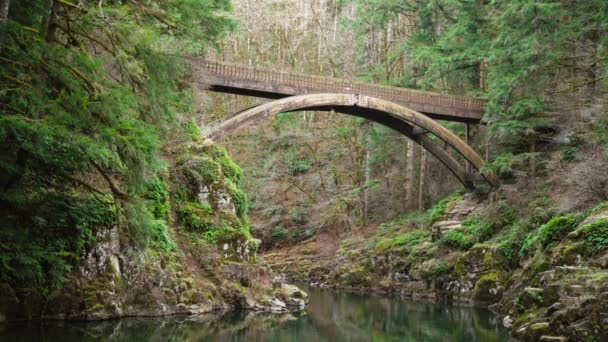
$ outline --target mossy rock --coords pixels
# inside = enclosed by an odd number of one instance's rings
[[[498,270],[502,269],[504,270],[508,268],[508,263],[503,253],[500,252],[498,246],[486,245],[476,245],[458,259],[457,264],[459,264],[458,271],[465,274],[474,273],[487,272],[491,270]]]
[[[540,323],[535,323],[530,325],[526,330],[524,337],[525,340],[533,341],[537,341],[539,340],[541,336],[549,334],[551,331],[550,324],[546,322],[538,322]]]
[[[576,265],[581,263],[584,256],[587,255],[587,247],[584,241],[575,242],[567,240],[556,247],[553,254],[552,259],[552,265]]]
[[[540,288],[527,287],[523,291],[519,298],[519,302],[527,309],[537,306],[541,306],[543,302],[543,296],[544,290]]]
[[[479,278],[475,284],[473,292],[472,299],[477,302],[490,303],[495,303],[499,301],[502,297],[503,289],[500,283],[502,274],[501,271],[490,271]]]

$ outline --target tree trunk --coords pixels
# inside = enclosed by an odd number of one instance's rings
[[[49,43],[53,43],[55,39],[55,35],[57,27],[56,20],[57,22],[57,11],[59,8],[59,2],[55,0],[51,1],[50,9],[50,13],[48,21],[46,41]]]
[[[427,173],[428,169],[427,152],[424,148],[421,152],[420,171],[419,193],[418,202],[418,209],[420,212],[424,211],[426,184]]]
[[[536,150],[536,145],[534,139],[531,144],[530,151],[531,152],[530,157],[530,171],[532,176],[535,176],[536,166],[536,160],[535,156]]]
[[[407,145],[407,159],[406,161],[407,165],[406,170],[406,202],[405,204],[407,209],[413,208],[414,204],[414,170],[415,150],[414,141],[409,141]]]
[[[9,8],[10,4],[10,0],[0,0],[0,24],[5,23],[8,19]]]
[[[371,165],[371,128],[372,130],[371,122],[367,121],[364,125],[363,134],[364,134],[365,152],[365,157],[364,166],[365,168],[363,182],[363,199],[362,220],[363,224],[367,224],[368,220],[369,208],[369,191],[368,186],[371,179],[372,168]]]

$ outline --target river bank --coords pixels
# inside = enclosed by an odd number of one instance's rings
[[[46,341],[99,341],[103,340],[120,341],[176,340],[193,341],[199,340],[216,341],[368,341],[374,338],[379,339],[410,341],[508,341],[508,333],[489,311],[454,305],[441,305],[389,299],[384,297],[358,294],[344,291],[316,288],[299,285],[308,294],[309,302],[305,310],[297,313],[270,314],[249,312],[241,312],[157,318],[135,318],[90,322],[41,322],[0,325],[0,339],[4,341],[15,341],[27,339],[39,340],[43,335]]]
[[[333,240],[322,236],[294,246],[272,250],[262,256],[276,272],[283,273],[289,279],[332,288],[343,288],[365,293],[377,293],[419,301],[439,303],[462,303],[470,306],[487,308],[494,312],[501,323],[516,338],[528,341],[548,340],[599,341],[608,337],[608,317],[604,309],[608,303],[608,257],[604,249],[594,249],[593,240],[589,238],[597,227],[605,227],[608,209],[604,204],[586,212],[562,216],[549,220],[554,214],[544,209],[514,212],[503,202],[485,198],[476,198],[469,194],[452,196],[441,203],[434,209],[434,220],[425,229],[412,217],[401,218],[381,225],[375,229],[353,232],[350,238]],[[473,231],[492,230],[492,224],[512,223],[522,217],[533,222],[547,222],[538,224],[542,228],[532,231],[516,251],[509,243],[509,236],[505,234],[483,243],[475,243]],[[520,200],[535,203],[529,197]]]

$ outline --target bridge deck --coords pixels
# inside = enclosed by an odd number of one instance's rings
[[[296,95],[316,93],[335,93],[362,94],[388,100],[408,107],[436,119],[442,120],[477,123],[481,120],[485,109],[485,100],[471,97],[449,95],[438,93],[358,82],[342,79],[276,71],[260,68],[222,62],[211,61],[194,57],[191,61],[194,81],[205,84],[213,91],[275,99]]]

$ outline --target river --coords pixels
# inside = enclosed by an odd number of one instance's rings
[[[305,311],[299,314],[285,314],[281,315],[257,314],[243,312],[215,315],[151,318],[128,318],[96,322],[67,322],[59,321],[0,324],[0,341],[58,341],[62,342],[83,341],[279,341],[434,341],[509,341],[509,335],[494,315],[487,310],[454,305],[417,302],[335,290],[303,287],[309,294],[310,301]]]

